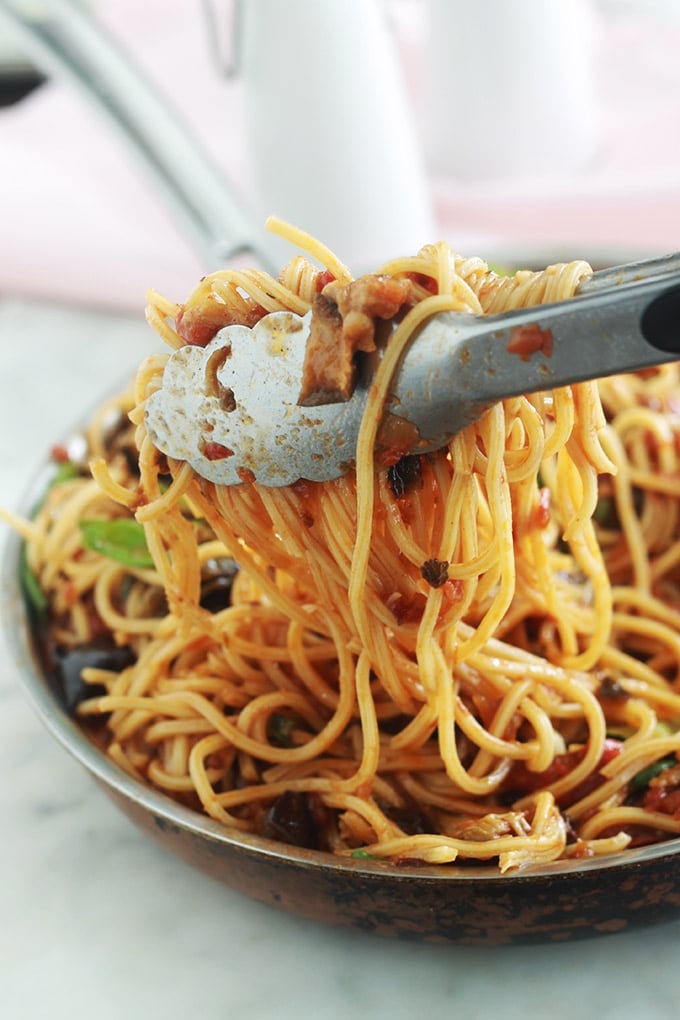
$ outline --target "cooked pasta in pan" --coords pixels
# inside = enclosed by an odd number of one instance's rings
[[[680,382],[677,365],[505,400],[437,452],[419,455],[375,444],[391,371],[387,352],[377,370],[352,469],[338,481],[265,488],[252,483],[219,487],[158,452],[144,426],[144,402],[160,385],[167,354],[154,355],[141,366],[131,390],[106,404],[88,427],[88,464],[74,463],[66,449],[55,449],[56,476],[32,521],[13,521],[26,538],[26,583],[40,612],[47,659],[73,712],[122,769],[227,826],[335,854],[434,864],[492,861],[504,872],[562,858],[602,855],[680,835]],[[482,314],[570,298],[591,269],[584,261],[503,275],[439,242],[357,279],[323,246],[275,220],[277,229],[303,250],[275,280],[259,270],[223,270],[206,277],[182,305],[151,293],[147,319],[170,348],[207,342],[226,324],[254,325],[268,311],[331,313],[340,329],[358,315],[371,336],[376,318],[397,318],[388,353],[396,358],[418,323],[442,308]]]

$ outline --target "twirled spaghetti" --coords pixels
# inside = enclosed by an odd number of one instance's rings
[[[229,826],[343,854],[438,863],[497,860],[501,871],[568,856],[604,854],[680,834],[680,588],[680,383],[677,366],[506,400],[434,454],[374,461],[375,440],[393,364],[418,323],[441,308],[481,314],[569,298],[591,268],[581,261],[504,277],[438,243],[377,269],[381,277],[409,280],[409,300],[378,369],[359,441],[355,469],[338,481],[268,489],[251,484],[219,488],[158,453],[144,429],[144,401],[160,384],[166,356],[153,356],[140,368],[133,391],[116,404],[124,415],[112,432],[109,407],[90,427],[91,470],[56,482],[32,522],[15,522],[27,539],[27,561],[48,602],[50,646],[58,655],[76,648],[113,646],[130,652],[127,660],[96,659],[82,674],[92,691],[75,709],[123,769]],[[321,246],[288,227],[273,223],[321,265],[297,256],[275,281],[260,271],[221,271],[205,278],[183,306],[151,294],[148,319],[170,347],[205,342],[225,323],[253,324],[270,310],[308,311],[319,293],[351,283],[350,272]],[[122,564],[105,546],[88,543],[84,522],[134,519],[143,526],[148,554]],[[215,586],[230,596],[216,604],[209,595]]]

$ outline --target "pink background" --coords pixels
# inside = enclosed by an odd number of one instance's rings
[[[595,5],[595,94],[600,126],[596,153],[590,165],[564,179],[558,174],[532,181],[430,179],[439,232],[464,254],[526,258],[585,256],[594,261],[664,253],[680,246],[680,13],[655,14],[651,4],[610,3]],[[203,266],[147,180],[138,171],[120,141],[68,84],[51,81],[17,106],[0,111],[0,293],[135,311],[143,309],[145,289],[153,286],[180,301],[209,267]],[[98,5],[109,27],[191,125],[245,199],[249,196],[248,161],[242,123],[242,81],[223,78],[212,60],[200,7],[171,0],[119,0]],[[394,23],[416,114],[424,51],[418,23],[423,4],[396,4]]]

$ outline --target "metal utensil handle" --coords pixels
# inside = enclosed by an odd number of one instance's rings
[[[448,312],[434,317],[424,326],[404,356],[396,379],[391,411],[415,423],[431,449],[446,442],[448,437],[478,418],[487,406],[503,398],[649,367],[680,358],[680,268],[671,274],[640,280],[578,296],[568,301],[525,309],[507,314],[477,318]]]
[[[278,272],[267,237],[244,205],[231,190],[223,175],[211,162],[187,127],[180,122],[142,74],[89,14],[68,0],[52,0],[31,14],[24,4],[9,0],[0,0],[0,20],[19,35],[28,52],[46,72],[63,75],[79,86],[121,132],[188,229],[207,268],[212,269],[241,252],[251,251],[266,270]]]
[[[677,252],[611,267],[597,271],[587,278],[579,285],[578,294],[590,294],[631,283],[654,278],[665,277],[669,279],[676,273],[680,272],[680,253]]]

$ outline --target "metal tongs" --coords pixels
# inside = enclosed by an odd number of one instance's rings
[[[657,365],[680,357],[680,254],[597,272],[580,286],[577,296],[566,302],[483,318],[454,313],[434,315],[414,336],[390,382],[376,446],[377,454],[436,450],[501,398]],[[359,431],[375,373],[375,364],[364,363],[350,401],[309,408],[297,405],[309,319],[278,312],[263,319],[253,330],[234,326],[220,332],[207,348],[184,347],[170,357],[161,389],[147,402],[146,423],[154,442],[167,455],[188,461],[202,477],[229,486],[253,479],[263,486],[281,486],[301,478],[324,481],[343,476],[355,461]],[[193,138],[127,58],[75,0],[54,0],[30,10],[19,0],[0,0],[0,23],[17,32],[40,65],[69,79],[85,93],[120,131],[188,227],[209,270],[240,252],[250,251],[264,269],[276,266],[268,239]]]
[[[429,452],[442,446],[500,399],[654,366],[680,358],[680,253],[597,272],[582,283],[573,299],[489,317],[450,312],[433,315],[412,338],[391,379],[375,447],[376,454]],[[269,488],[300,480],[329,481],[345,475],[355,462],[360,427],[375,376],[375,362],[359,366],[354,394],[346,402],[307,407],[298,404],[311,313],[302,318],[286,311],[266,315],[253,329],[234,325],[221,330],[206,348],[183,347],[169,357],[161,387],[146,403],[146,426],[156,447],[171,457],[189,462],[201,477],[226,486],[252,481]]]

